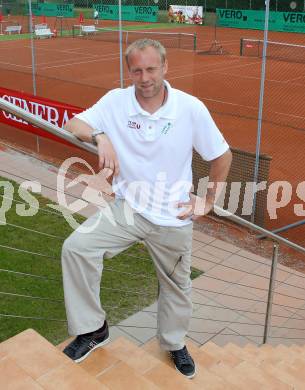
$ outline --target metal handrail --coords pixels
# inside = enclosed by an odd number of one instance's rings
[[[305,219],[302,220],[294,223],[291,223],[282,227],[272,230],[273,233],[281,233],[293,228],[295,228],[301,226],[305,224]],[[256,238],[260,239],[264,239],[267,237],[264,235],[260,235]]]
[[[288,246],[304,254],[305,254],[305,248],[286,239],[261,227],[250,222],[240,217],[235,215],[228,211],[221,208],[216,205],[213,207],[217,214],[230,220],[249,229],[262,233],[267,237],[274,239],[275,241],[283,243]]]
[[[19,107],[18,107],[2,98],[0,98],[0,108],[13,114],[37,126],[42,128],[48,132],[61,138],[69,142],[74,145],[79,147],[94,154],[97,154],[97,149],[94,145],[81,141],[69,132],[56,126],[41,118]],[[286,239],[246,220],[234,214],[215,205],[213,210],[219,215],[225,217],[230,220],[249,229],[262,233],[267,237],[271,238],[278,242],[281,242],[290,247],[304,254],[305,254],[305,248]]]
[[[94,145],[84,142],[83,142],[74,136],[69,132],[63,129],[58,127],[51,123],[13,104],[2,98],[0,98],[0,108],[13,114],[45,130],[50,133],[67,141],[87,151],[97,154],[97,149]]]

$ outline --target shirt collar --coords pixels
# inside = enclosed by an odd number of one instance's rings
[[[129,116],[141,115],[149,117],[156,119],[162,118],[169,119],[174,119],[176,116],[176,100],[174,91],[166,80],[163,81],[167,89],[167,98],[165,104],[158,109],[153,115],[149,113],[142,108],[136,98],[134,85],[129,87],[130,91],[130,99],[128,99],[128,112]]]

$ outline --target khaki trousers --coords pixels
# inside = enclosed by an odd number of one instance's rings
[[[174,350],[181,349],[185,345],[184,338],[187,333],[192,312],[190,268],[191,264],[192,224],[181,227],[166,227],[155,225],[138,214],[134,214],[134,221],[132,225],[126,218],[126,203],[122,200],[118,199],[108,205],[114,220],[109,220],[109,213],[99,212],[85,221],[81,228],[90,231],[85,233],[77,229],[65,240],[62,251],[62,265],[65,301],[69,334],[74,335],[88,333],[101,327],[106,317],[100,301],[100,288],[103,265],[103,258],[111,258],[137,242],[143,241],[151,256],[155,266],[160,288],[158,301],[157,332],[161,347],[166,350]],[[94,225],[94,229],[88,229]]]

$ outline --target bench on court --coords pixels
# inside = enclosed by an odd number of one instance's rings
[[[12,26],[7,26],[5,29],[5,33],[9,34],[10,35],[12,33],[16,33],[20,34],[21,32],[22,26],[18,25],[10,25]]]
[[[54,34],[55,33],[51,32],[50,28],[38,28],[40,29],[35,29],[35,37],[40,38],[49,38],[53,36]]]
[[[93,34],[97,32],[98,31],[95,26],[96,25],[83,25],[85,26],[81,26],[81,33],[86,34]]]
[[[34,27],[34,31],[36,30],[43,29],[47,29],[48,27],[49,26],[45,23],[40,23],[42,24],[36,24]]]

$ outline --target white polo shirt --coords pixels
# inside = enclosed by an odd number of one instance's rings
[[[125,199],[131,207],[152,223],[163,226],[182,226],[190,223],[190,219],[182,221],[176,217],[182,210],[178,210],[176,206],[178,202],[188,201],[192,183],[192,147],[207,161],[215,159],[228,150],[228,145],[213,120],[204,104],[196,98],[179,90],[172,88],[169,83],[165,81],[168,92],[166,103],[157,111],[151,114],[142,109],[136,98],[134,86],[123,89],[115,89],[109,92],[90,108],[76,116],[95,129],[102,129],[109,137],[117,154],[120,168],[120,175],[114,179],[113,186],[116,197]]]

